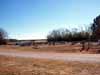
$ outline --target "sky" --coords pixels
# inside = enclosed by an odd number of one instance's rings
[[[18,39],[45,39],[49,32],[53,30],[54,29],[64,28],[68,28],[69,29],[82,27],[87,26],[92,23],[94,18],[100,14],[100,0],[0,0],[0,28],[3,28],[8,34],[9,38]]]

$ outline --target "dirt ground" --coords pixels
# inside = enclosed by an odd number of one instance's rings
[[[0,75],[100,75],[100,63],[98,62],[93,63],[85,62],[85,63],[77,61],[68,61],[66,62],[62,60],[56,60],[48,59],[32,58],[14,57],[8,56],[4,56],[0,55]],[[26,52],[24,53],[31,52],[42,52],[45,53],[43,52],[63,53],[61,54],[65,53],[69,53],[82,54],[86,53],[84,54],[91,53],[96,53],[96,48],[94,49],[89,49],[91,50],[87,52],[87,51],[80,52],[81,46],[79,45],[58,45],[54,46],[42,45],[37,48],[31,47],[33,46],[29,47],[25,47],[13,46],[0,46],[0,51],[2,51],[6,52],[6,51],[10,52],[14,51],[12,52]]]
[[[38,59],[26,58],[10,57],[0,56],[0,75],[100,75],[100,63],[88,63],[72,62],[68,62],[60,61],[50,60]]]
[[[12,45],[0,46],[0,50],[3,51],[1,50],[7,51],[5,50],[10,51],[10,50],[17,51],[27,51],[40,52],[52,52],[65,53],[80,53],[81,48],[81,45],[79,44],[72,45],[70,44],[66,44],[64,45],[56,45],[54,46],[50,45],[52,46],[48,45],[38,45],[38,47],[37,48],[33,46],[16,46]],[[83,50],[81,53],[100,53],[100,47],[91,45],[91,49],[90,47],[89,51]],[[86,47],[87,47],[87,46],[86,45]]]
[[[13,46],[7,45],[5,46],[0,46],[0,50],[12,50],[25,51],[36,51],[45,52],[43,51],[50,52],[77,52],[82,48],[80,46],[76,46],[64,45],[57,45],[53,46],[45,45],[40,45],[36,48],[33,46],[17,46],[11,45]]]

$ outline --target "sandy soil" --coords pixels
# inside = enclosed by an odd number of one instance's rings
[[[75,61],[86,62],[90,62],[90,63],[94,62],[92,63],[96,62],[100,62],[100,54],[89,54],[75,53],[57,53],[49,52],[51,53],[47,52],[41,52],[43,53],[39,52],[24,52],[20,51],[22,52],[18,51],[0,51],[0,55],[8,56],[17,57],[31,58],[35,58],[44,59],[48,59],[57,60],[70,61]]]

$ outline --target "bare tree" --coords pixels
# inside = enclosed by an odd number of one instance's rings
[[[91,38],[91,40],[95,40],[96,41],[97,40],[100,44],[99,38],[100,40],[100,15],[95,18],[94,19],[92,25],[91,23],[91,28],[90,28],[92,33],[91,34],[90,40]]]
[[[97,39],[100,39],[100,15],[98,16],[94,19],[92,26],[91,24],[91,28],[93,36],[94,37]]]
[[[88,30],[84,30],[83,32],[83,30],[79,31],[76,30],[79,30],[75,28],[71,31],[67,29],[61,29],[53,30],[47,37],[48,43],[51,44],[55,42],[67,42],[65,41],[69,42],[76,43],[80,41],[87,40],[89,35],[89,31]],[[82,47],[82,49],[83,49],[83,48]]]
[[[7,42],[7,33],[4,29],[0,28],[0,45],[6,44]]]

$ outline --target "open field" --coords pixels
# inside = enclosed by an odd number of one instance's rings
[[[23,47],[19,46],[11,46],[7,45],[9,46],[0,46],[0,50],[4,50],[11,51],[9,50],[18,51],[27,51],[40,52],[56,52],[63,53],[66,52],[71,53],[75,52],[73,53],[79,52],[80,48],[80,46],[71,46],[73,47],[66,45],[62,45],[50,46],[46,45],[38,46],[38,48],[34,48],[34,45],[33,47],[31,46],[21,46]]]
[[[50,60],[38,59],[26,58],[10,57],[0,56],[0,75],[100,75],[100,63],[88,63],[72,62],[68,62],[60,61]]]
[[[86,54],[89,53],[97,53],[91,50],[87,52],[87,51],[80,52],[81,46],[79,45],[59,45],[53,46],[43,45],[38,47],[37,49],[31,46],[30,47],[26,46],[25,47],[13,46],[0,46],[0,75],[100,75],[100,63],[99,58],[100,58],[99,54]],[[92,49],[95,50],[97,49]],[[99,62],[96,62],[97,61]]]
[[[54,47],[53,45],[50,46],[50,45],[38,45],[38,47],[36,48],[34,46],[15,46],[15,45],[6,45],[6,46],[0,46],[0,49],[2,51],[2,50],[7,50],[7,51],[13,50],[13,51],[32,51],[32,52],[58,52],[58,53],[79,53],[81,49],[81,44],[75,44],[75,45],[71,45],[71,44],[65,44],[65,45],[55,45]],[[87,51],[84,51],[80,53],[98,53],[100,48],[99,46],[97,47],[97,46],[93,46],[93,45],[91,45],[91,49],[88,52]],[[93,48],[93,47],[95,47]],[[98,48],[99,47],[99,48]]]
[[[36,48],[33,46],[16,46],[12,45],[14,46],[6,45],[7,46],[3,45],[5,46],[0,46],[0,50],[4,50],[11,51],[9,50],[20,51],[34,51],[38,52],[36,51],[43,52],[59,52],[63,53],[66,52],[71,53],[75,52],[73,53],[80,52],[81,46],[82,45],[54,45],[56,46],[42,45],[43,46],[39,45],[38,48]]]

